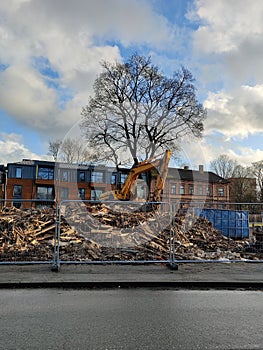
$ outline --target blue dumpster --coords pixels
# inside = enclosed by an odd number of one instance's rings
[[[194,212],[196,216],[203,217],[207,219],[208,221],[212,223],[213,227],[222,232],[222,234],[228,237],[235,239],[241,239],[249,237],[249,212],[247,211],[230,210],[222,209],[203,209],[195,208]]]

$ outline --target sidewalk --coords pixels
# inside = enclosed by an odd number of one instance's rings
[[[239,262],[237,263],[211,263],[179,264],[179,269],[174,271],[164,264],[140,265],[66,265],[62,264],[59,272],[55,272],[51,271],[52,264],[38,265],[0,265],[0,288],[109,288],[136,288],[140,287],[159,288],[234,288],[257,289],[263,289],[263,263],[251,263]]]

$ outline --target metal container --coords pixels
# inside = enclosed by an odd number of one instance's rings
[[[228,237],[235,239],[241,239],[249,237],[249,212],[247,211],[230,210],[222,209],[203,209],[195,208],[195,215],[201,217],[205,217],[208,221],[212,223],[213,227],[222,232],[222,234]]]

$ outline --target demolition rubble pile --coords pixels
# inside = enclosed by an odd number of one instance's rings
[[[60,258],[64,261],[99,260],[169,260],[170,246],[170,222],[174,240],[175,259],[181,260],[186,259],[259,259],[260,255],[245,253],[244,247],[249,243],[244,241],[235,241],[224,236],[218,231],[204,218],[197,218],[191,215],[177,215],[172,218],[166,213],[161,213],[154,211],[143,212],[135,209],[125,212],[101,205],[87,209],[85,205],[76,204],[65,208],[61,211]],[[17,261],[52,260],[53,256],[56,218],[54,210],[50,208],[21,210],[16,208],[3,208],[0,212],[0,261]]]
[[[39,210],[35,209],[21,210],[14,207],[4,207],[0,212],[0,261],[31,260],[52,260],[52,250],[48,249],[47,242],[52,241],[54,237],[55,227],[55,221],[54,210],[50,209],[45,209]]]

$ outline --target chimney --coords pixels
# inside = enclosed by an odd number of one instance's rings
[[[202,175],[204,172],[204,166],[203,165],[199,165],[199,171]]]

